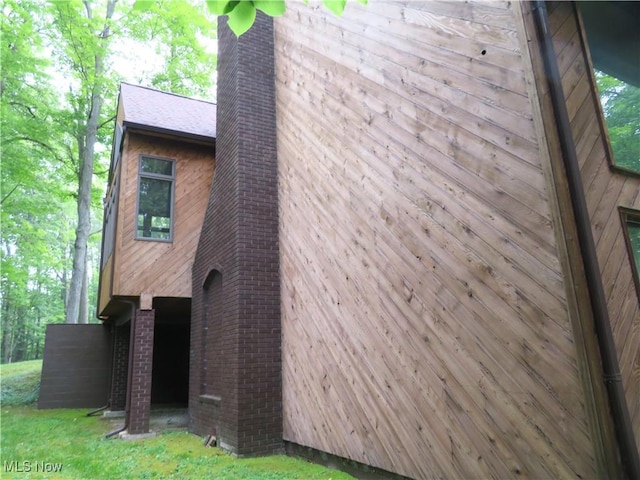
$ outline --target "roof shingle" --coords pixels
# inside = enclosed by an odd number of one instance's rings
[[[172,132],[214,138],[216,137],[216,104],[144,87],[121,83],[120,90],[120,100],[124,113],[123,121],[127,123],[156,128]]]

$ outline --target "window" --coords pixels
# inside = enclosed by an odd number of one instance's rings
[[[594,74],[612,154],[612,162],[615,166],[628,172],[640,173],[640,54],[640,30],[637,26],[637,20],[640,16],[640,2],[579,2],[594,70]]]
[[[113,178],[118,167],[119,162],[121,155],[123,143],[123,129],[120,124],[116,124],[112,147],[112,153],[110,169],[108,183],[111,184]]]
[[[141,155],[139,163],[139,175],[137,216],[136,239],[145,239],[161,241],[172,241],[173,235],[173,205],[175,170],[175,162],[171,160]]]
[[[623,169],[640,173],[640,88],[634,86],[618,79],[599,70],[595,70],[595,76],[612,151],[614,164]]]
[[[103,236],[102,261],[101,267],[104,267],[112,252],[115,241],[116,225],[116,204],[118,195],[119,185],[118,177],[113,184],[107,193],[107,197],[105,201]]]
[[[640,297],[640,212],[624,209],[622,209],[622,217],[624,225],[626,228],[625,234],[634,276],[634,279],[639,297]]]
[[[640,217],[635,219],[631,218],[627,218],[627,226],[631,249],[632,254],[635,260],[636,270],[640,272]]]

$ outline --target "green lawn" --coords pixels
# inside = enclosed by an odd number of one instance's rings
[[[37,410],[34,404],[24,405],[5,405],[3,400],[0,418],[1,435],[0,474],[1,479],[178,479],[255,480],[316,479],[348,480],[353,478],[345,473],[325,468],[302,460],[284,456],[275,456],[247,459],[235,458],[216,448],[204,447],[201,438],[185,432],[165,432],[154,438],[132,441],[103,438],[114,426],[100,417],[86,417],[87,410],[67,409]],[[28,374],[30,370],[41,369],[38,362],[29,366],[17,364],[1,367],[2,395],[4,399],[6,388],[14,392],[21,389],[12,384],[17,380],[28,378],[33,387],[33,379]]]
[[[34,360],[32,361],[20,362],[3,365],[0,365],[0,405],[4,406],[13,405],[24,405],[31,404],[37,401],[39,390],[42,364],[42,360]]]

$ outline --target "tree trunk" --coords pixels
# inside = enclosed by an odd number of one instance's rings
[[[61,282],[61,297],[64,306],[65,312],[68,304],[68,261],[72,256],[72,247],[70,244],[65,250],[65,259],[62,273]]]
[[[87,253],[87,245],[91,227],[91,200],[94,159],[94,149],[97,138],[98,121],[102,105],[102,98],[95,87],[92,97],[92,106],[86,127],[86,132],[84,136],[78,139],[81,161],[77,204],[78,220],[73,256],[73,265],[66,312],[66,323],[78,323],[80,312],[80,307],[82,292],[82,286],[85,276]]]
[[[87,245],[91,227],[91,201],[94,160],[94,149],[97,138],[97,128],[102,104],[102,100],[94,85],[94,92],[92,96],[92,105],[87,121],[85,134],[77,139],[80,156],[79,184],[77,202],[78,223],[77,227],[73,253],[73,263],[67,299],[66,314],[66,323],[78,323],[80,315],[80,309],[84,279],[86,275],[87,251]]]
[[[87,86],[91,89],[90,109],[84,133],[77,137],[80,164],[78,197],[77,201],[78,221],[73,256],[73,264],[66,311],[66,323],[78,323],[79,319],[83,284],[87,266],[87,245],[91,227],[91,204],[92,182],[94,163],[94,149],[97,139],[97,132],[102,105],[102,92],[104,88],[102,76],[104,72],[104,54],[106,48],[100,48],[94,57],[94,77],[93,84]],[[108,0],[105,21],[105,27],[99,35],[100,41],[104,47],[109,40],[109,23],[113,15],[117,0]],[[91,3],[83,0],[88,18],[92,18]]]
[[[2,342],[2,350],[3,354],[2,363],[10,363],[11,359],[11,325],[9,312],[10,310],[9,302],[7,302],[5,297],[3,304],[3,317]],[[8,298],[8,288],[7,291],[3,292]]]
[[[80,302],[80,311],[78,323],[83,324],[89,323],[88,319],[89,317],[88,292],[89,269],[85,261],[85,272],[82,285]]]
[[[34,359],[40,359],[40,352],[41,338],[40,331],[41,321],[42,319],[40,310],[38,310],[38,315],[36,321],[36,331],[38,332],[36,337],[35,354]]]
[[[78,225],[76,229],[76,234],[73,255],[73,264],[70,281],[66,311],[66,323],[77,323],[79,318],[80,302],[83,279],[85,275],[86,263],[87,240],[89,235],[91,222],[90,217],[91,182],[92,178],[93,160],[88,161],[84,158],[80,177],[77,208],[78,214]]]

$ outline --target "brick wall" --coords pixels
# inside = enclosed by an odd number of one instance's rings
[[[46,329],[46,333],[38,408],[96,408],[104,406],[108,402],[111,367],[111,333],[104,325],[92,324],[49,324]]]
[[[111,411],[124,410],[126,405],[126,393],[128,369],[129,343],[129,325],[114,327],[113,338],[114,345],[113,350],[112,370],[111,391]]]
[[[238,39],[226,26],[226,20],[221,17],[218,32],[218,110],[216,170],[199,245],[194,264],[190,384],[191,431],[204,435],[216,431],[220,445],[239,455],[252,455],[282,451],[282,415],[277,180],[275,116],[275,88],[273,54],[273,20],[260,14],[251,30]],[[222,312],[219,331],[219,356],[207,355],[207,318],[215,318],[205,314],[204,282],[214,270],[220,272],[222,280],[222,295],[218,305],[209,305],[210,309],[220,308]],[[219,399],[204,396],[206,377],[219,379]],[[202,368],[207,358],[219,358],[218,364],[206,363],[206,370]]]
[[[137,310],[133,326],[132,334],[134,335],[133,352],[131,356],[132,366],[130,394],[130,402],[128,416],[128,426],[127,430],[129,434],[137,434],[149,432],[152,372],[153,349],[155,314],[155,310]]]

